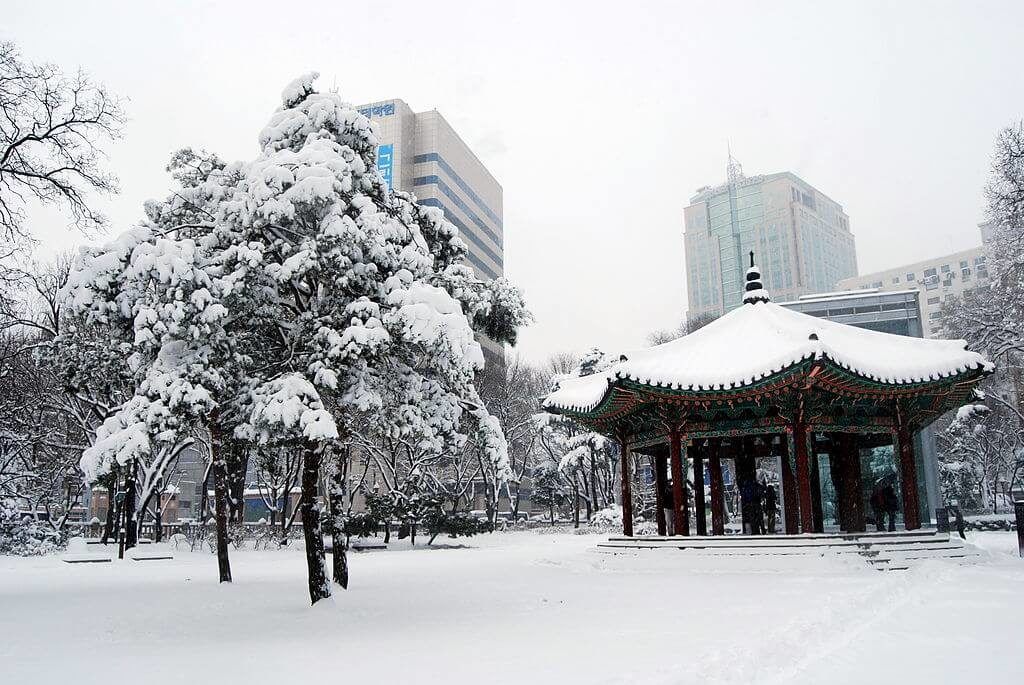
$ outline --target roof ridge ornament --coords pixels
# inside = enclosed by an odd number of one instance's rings
[[[762,282],[760,270],[754,263],[754,252],[750,250],[750,267],[746,272],[746,279],[745,290],[743,300],[743,304],[755,304],[759,302],[770,302],[770,297]]]

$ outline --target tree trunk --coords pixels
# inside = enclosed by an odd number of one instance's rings
[[[209,425],[209,430],[211,438],[211,458],[214,483],[216,546],[220,582],[232,582],[228,548],[228,507],[227,500],[228,496],[227,467],[220,428],[214,416]]]
[[[595,510],[599,508],[597,480],[596,457],[592,451],[591,456],[590,485],[591,489],[591,498],[592,506]]]
[[[317,488],[321,457],[320,449],[308,444],[304,447],[301,486],[301,502],[300,506],[306,550],[309,592],[312,604],[331,596],[331,587],[326,574],[324,544],[320,519],[320,509],[317,499]]]
[[[573,480],[573,487],[574,495],[573,493],[574,524],[574,528],[578,529],[580,524],[579,509],[579,492],[578,479],[574,477]]]
[[[106,545],[112,536],[116,542],[118,533],[117,528],[119,517],[119,509],[116,502],[116,493],[118,485],[117,468],[115,463],[106,484],[108,497],[108,505],[105,524],[101,543]]]
[[[228,549],[228,494],[226,465],[219,457],[213,468],[214,478],[216,545],[220,582],[232,582]]]
[[[345,494],[345,473],[339,464],[332,470],[330,500],[330,508],[332,519],[332,565],[333,581],[346,590],[349,582],[349,571],[347,559],[348,536],[344,534]],[[336,458],[340,459],[345,458],[341,455],[336,453]]]
[[[208,508],[209,510],[208,495],[210,468],[208,468],[205,474],[201,487],[199,510],[199,522],[201,525],[205,525],[208,518]],[[213,448],[211,443],[211,464],[213,457]]]
[[[248,462],[248,451],[244,445],[233,440],[229,452],[228,471],[228,500],[230,520],[235,523],[244,523],[244,500],[245,480]]]
[[[159,479],[157,486],[156,504],[155,508],[154,535],[154,541],[158,543],[162,542],[163,500],[163,479]]]
[[[137,491],[137,462],[133,459],[129,464],[127,472],[125,476],[126,480],[125,495],[123,506],[126,515],[125,520],[125,548],[130,549],[138,544],[138,515],[136,511]]]
[[[583,480],[582,486],[582,490],[584,493],[584,502],[586,514],[586,520],[590,523],[593,512],[593,504],[588,493],[587,492],[588,488],[586,480],[582,478],[582,473],[579,477]]]
[[[290,487],[286,487],[283,497],[281,507],[281,528],[282,536],[286,535],[287,527],[288,512],[291,500],[291,496]]]

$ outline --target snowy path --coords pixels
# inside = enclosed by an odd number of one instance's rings
[[[353,555],[353,587],[330,604],[310,610],[305,592],[302,555],[296,551],[232,553],[235,584],[218,587],[211,555],[179,553],[174,561],[69,566],[56,559],[0,559],[0,682],[109,682],[111,669],[140,676],[147,683],[203,683],[220,673],[223,683],[294,682],[295,676],[343,676],[347,682],[541,683],[854,682],[963,682],[969,674],[1008,678],[1024,676],[1024,661],[1019,656],[1024,608],[1024,563],[1002,553],[985,565],[964,568],[936,562],[905,573],[878,573],[860,565],[806,559],[774,560],[753,568],[741,560],[694,560],[679,554],[649,554],[640,559],[594,554],[594,537],[521,533],[474,538],[469,549],[392,551]]]

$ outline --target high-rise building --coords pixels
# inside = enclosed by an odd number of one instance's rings
[[[684,211],[686,263],[689,319],[721,314],[741,305],[748,252],[753,251],[765,277],[765,286],[776,301],[794,299],[803,294],[833,290],[838,282],[857,273],[854,237],[850,231],[849,220],[841,205],[794,174],[787,172],[747,177],[738,163],[730,157],[726,184],[699,189]]]
[[[941,337],[941,307],[950,296],[959,296],[966,290],[989,283],[984,246],[974,248],[865,275],[844,279],[837,284],[837,288],[845,290],[871,289],[881,291],[905,290],[909,288],[918,290],[920,294],[924,337]]]
[[[359,106],[359,111],[377,123],[379,135],[378,167],[385,179],[393,188],[415,194],[421,204],[441,208],[448,220],[456,226],[468,248],[467,260],[479,278],[487,280],[503,275],[503,188],[438,111],[415,112],[401,99],[392,99]],[[504,360],[502,346],[487,339],[481,339],[486,354]]]

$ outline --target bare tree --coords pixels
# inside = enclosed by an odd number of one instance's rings
[[[696,331],[719,318],[713,314],[707,313],[691,317],[686,315],[675,328],[659,330],[654,331],[647,336],[647,341],[649,345],[653,346],[672,341]]]
[[[480,393],[490,412],[500,421],[506,437],[513,478],[502,482],[514,521],[518,518],[523,493],[529,491],[531,483],[527,481],[532,475],[539,431],[534,416],[540,407],[540,398],[549,390],[550,375],[529,365],[520,358],[516,356],[503,366],[488,367],[479,382]],[[500,493],[494,492],[495,506]]]
[[[105,156],[100,147],[101,142],[120,138],[125,119],[121,101],[102,85],[94,83],[82,70],[68,76],[54,65],[24,62],[13,43],[0,43],[0,238],[11,240],[29,234],[24,225],[28,201],[59,206],[69,212],[76,227],[86,231],[105,225],[105,217],[92,206],[88,198],[91,192],[113,193],[118,191],[117,178],[104,168]]]
[[[546,364],[548,372],[553,375],[567,375],[572,373],[579,365],[580,355],[572,352],[561,352],[551,355]]]

